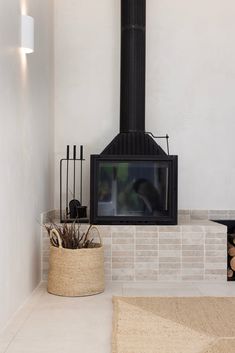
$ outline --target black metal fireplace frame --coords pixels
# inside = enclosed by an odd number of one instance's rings
[[[138,225],[177,225],[178,194],[178,157],[170,155],[171,156],[153,155],[149,156],[137,155],[91,155],[91,169],[90,198],[90,220],[92,224],[123,225],[133,224]],[[97,212],[98,210],[98,184],[97,186],[98,178],[98,163],[101,161],[108,161],[112,162],[119,161],[123,162],[144,161],[164,161],[169,163],[169,200],[168,198],[169,206],[169,215],[164,217],[148,216],[143,217],[127,216],[98,216]]]

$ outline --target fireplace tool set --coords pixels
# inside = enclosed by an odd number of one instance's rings
[[[85,160],[83,156],[83,145],[80,146],[80,155],[77,159],[77,147],[75,144],[73,147],[73,155],[70,159],[70,147],[71,146],[67,145],[66,158],[60,159],[60,219],[61,223],[73,223],[71,222],[88,223],[87,212],[87,206],[82,206],[83,176],[83,163]],[[80,168],[80,176],[78,185],[80,186],[79,198],[78,200],[77,193],[77,176],[76,176],[78,168]]]

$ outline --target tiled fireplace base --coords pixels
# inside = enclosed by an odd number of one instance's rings
[[[188,219],[177,226],[98,226],[103,240],[105,252],[105,275],[107,280],[112,281],[132,282],[135,281],[149,281],[153,282],[160,281],[227,281],[227,227],[207,220],[192,220]],[[43,279],[47,279],[49,248],[49,242],[47,233],[43,230],[43,267]],[[82,227],[87,227],[87,225],[82,225]]]

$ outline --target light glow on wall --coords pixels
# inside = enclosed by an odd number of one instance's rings
[[[22,15],[26,15],[27,13],[27,9],[26,2],[27,1],[23,0],[21,2],[21,13]]]

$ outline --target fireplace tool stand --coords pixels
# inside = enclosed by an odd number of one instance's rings
[[[66,158],[60,159],[60,223],[71,223],[75,222],[80,223],[88,223],[87,212],[87,206],[83,206],[82,203],[83,179],[83,163],[85,160],[83,157],[83,145],[80,146],[80,156],[81,157],[77,158],[77,147],[75,144],[73,147],[73,158],[70,158],[70,147],[71,146],[67,145]],[[77,180],[76,173],[79,166],[80,166],[80,178],[79,182],[80,190],[79,195],[80,201],[77,197],[77,188],[76,182]]]

